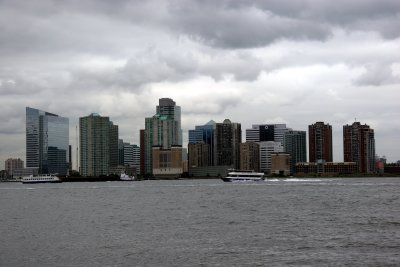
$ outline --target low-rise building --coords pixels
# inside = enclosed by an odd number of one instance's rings
[[[12,176],[14,174],[14,170],[19,169],[25,168],[24,167],[24,161],[19,158],[10,158],[5,161],[5,170],[7,171],[8,175]]]
[[[153,160],[152,164],[153,168],[153,175],[157,177],[176,178],[181,175],[183,171],[182,166],[183,168],[182,161],[182,147],[178,146],[173,146],[169,149],[163,149],[160,147],[155,147],[155,145],[152,149],[153,156]]]
[[[189,168],[189,176],[192,177],[215,177],[213,178],[222,177],[226,177],[229,171],[233,167],[230,165],[221,165],[217,166],[211,166],[197,167],[193,167]]]
[[[33,176],[38,175],[39,171],[39,168],[34,167],[31,167],[27,168],[15,169],[13,173],[13,177],[16,178],[21,178],[26,176],[35,175]]]
[[[290,154],[288,153],[271,153],[271,163],[272,161],[271,168],[271,174],[276,175],[288,176],[291,172],[290,167]]]
[[[296,164],[296,175],[303,175],[310,174],[325,175],[330,176],[328,175],[351,174],[358,174],[358,168],[357,163],[353,162],[326,162],[321,160],[317,162],[304,162]]]

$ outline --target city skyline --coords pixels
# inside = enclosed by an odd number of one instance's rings
[[[310,129],[316,125],[321,125],[328,126],[331,132],[333,127],[327,123],[320,121],[308,126],[308,131],[294,130],[291,128],[286,126],[286,124],[252,124],[251,129],[241,129],[242,137],[242,143],[249,142],[247,141],[258,142],[263,138],[266,140],[280,140],[276,143],[281,145],[281,149],[276,152],[283,152],[284,148],[284,137],[283,133],[302,132],[309,137],[308,138],[304,137],[304,141],[308,144],[305,153],[306,160],[299,162],[314,162],[315,158],[311,159],[307,158],[306,155],[310,153],[309,139],[310,137]],[[188,138],[182,147],[187,149],[190,142],[190,138],[195,142],[199,142],[201,138],[197,136],[199,134],[198,131],[202,131],[209,126],[212,126],[217,123],[211,119],[208,123],[200,126],[196,125],[194,126],[196,130],[190,129],[187,130],[188,134]],[[116,143],[114,158],[118,153],[118,142],[123,140],[126,145],[125,139],[121,139],[118,133],[118,125],[114,125],[109,116],[103,117],[96,113],[91,113],[89,116],[81,117],[80,122],[83,118],[98,117],[105,118],[109,121],[110,127],[110,134],[115,132],[114,128],[117,130],[113,139],[118,140]],[[152,118],[163,116],[167,116],[162,114],[168,114],[177,121],[178,125],[180,125],[181,107],[176,105],[176,109],[168,109],[160,111],[160,106],[157,106],[156,111],[156,115]],[[165,104],[167,108],[171,105],[175,107],[175,102],[169,98],[160,98],[159,101]],[[82,161],[82,153],[81,146],[82,148],[81,126],[79,128],[80,133],[77,139],[79,139],[81,143],[79,149],[80,161]],[[327,160],[327,162],[346,162],[346,152],[342,148],[343,154],[343,160]],[[48,112],[26,107],[28,117],[28,110],[34,110],[52,116],[59,116]],[[342,140],[343,148],[346,147],[345,140],[345,128],[349,125],[343,125]],[[117,157],[114,164],[111,163],[111,157],[112,153],[110,153],[110,162],[109,166],[115,166],[119,163]],[[76,157],[72,156],[72,166],[76,166]],[[177,136],[175,142],[180,143],[180,136]],[[138,146],[143,141],[139,139],[139,142],[133,145]],[[361,125],[362,123],[358,122],[354,122],[353,125]],[[335,150],[334,146],[331,150],[331,153]],[[69,118],[60,117],[63,119],[69,120]],[[363,126],[370,128],[365,123]],[[151,118],[143,118],[146,121]],[[258,144],[268,143],[264,141]],[[374,152],[375,150],[375,139],[374,141]],[[175,111],[179,114],[180,115],[175,115]],[[377,157],[382,155],[375,154]],[[6,158],[11,160],[12,157]],[[79,166],[81,166],[82,162],[80,162]],[[238,122],[239,126],[242,123]],[[144,132],[144,129],[139,130]],[[229,119],[225,120],[229,122]],[[374,132],[373,128],[371,132]],[[192,137],[189,136],[192,134]]]
[[[9,158],[25,158],[25,105],[55,113],[70,119],[70,142],[75,152],[78,117],[95,112],[109,117],[120,127],[120,139],[139,145],[139,130],[145,127],[143,118],[153,115],[154,104],[159,98],[170,97],[182,107],[183,145],[187,144],[188,130],[212,120],[221,121],[228,119],[242,124],[242,129],[250,129],[252,124],[285,124],[292,129],[306,131],[309,124],[322,120],[332,126],[333,161],[343,161],[342,127],[355,121],[368,125],[375,130],[376,153],[392,162],[399,160],[400,126],[396,122],[400,114],[397,101],[400,95],[400,56],[398,52],[400,45],[399,17],[400,5],[399,1],[328,1],[308,2],[276,1],[260,2],[214,1],[196,2],[148,1],[144,2],[126,1],[103,2],[87,1],[82,5],[74,2],[52,3],[47,1],[36,3],[15,0],[0,2],[0,19],[4,29],[0,39],[0,104],[3,108],[0,117],[0,169],[4,169],[4,161]]]

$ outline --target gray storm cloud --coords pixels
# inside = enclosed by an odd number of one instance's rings
[[[361,86],[366,85],[378,86],[382,85],[395,84],[399,84],[400,82],[400,74],[399,76],[395,76],[391,67],[387,65],[379,64],[370,64],[366,66],[365,71],[355,82],[356,84]]]
[[[95,111],[115,119],[115,123],[123,125],[120,130],[121,137],[137,141],[137,132],[143,125],[145,116],[152,116],[158,97],[172,97],[182,108],[185,131],[196,123],[205,123],[210,119],[230,118],[243,124],[243,128],[258,123],[279,118],[301,129],[317,120],[334,118],[335,128],[355,117],[379,127],[377,144],[394,160],[400,156],[389,142],[399,130],[391,124],[398,118],[397,104],[399,79],[398,67],[400,60],[400,0],[312,1],[308,0],[230,1],[199,1],[157,0],[144,1],[116,0],[61,1],[49,0],[38,1],[4,0],[0,2],[0,111],[0,161],[24,150],[24,106],[31,106],[71,118],[71,129],[79,117]],[[385,139],[379,139],[379,134],[385,135]]]
[[[399,22],[400,2],[395,0],[314,1],[302,0],[293,2],[288,0],[276,1],[163,1],[66,1],[60,3],[51,0],[38,2],[14,1],[2,1],[1,34],[2,51],[31,51],[31,49],[48,53],[62,46],[65,52],[72,50],[101,51],[116,49],[121,46],[113,44],[113,37],[117,37],[119,29],[133,25],[151,29],[161,28],[177,35],[184,35],[209,45],[224,48],[244,48],[264,46],[283,39],[296,40],[310,39],[324,41],[332,34],[332,29],[337,27],[349,30],[376,31],[385,38],[397,38],[400,33]],[[93,39],[101,40],[97,44]]]
[[[288,1],[193,1],[186,4],[173,6],[170,10],[173,15],[173,26],[184,33],[210,45],[229,48],[241,48],[263,46],[282,39],[297,40],[302,40],[306,39],[323,41],[331,35],[333,29],[337,27],[348,30],[375,31],[387,38],[397,38],[400,33],[399,25],[400,19],[398,15],[400,10],[400,2],[393,0],[376,1],[372,0],[364,1]]]

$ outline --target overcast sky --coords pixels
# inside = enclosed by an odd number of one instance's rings
[[[242,124],[244,142],[246,128],[263,123],[284,123],[296,130],[308,130],[308,125],[321,120],[333,126],[334,161],[343,161],[342,127],[356,120],[371,126],[375,130],[376,154],[385,155],[389,162],[400,160],[400,0],[325,0],[214,1],[150,1],[98,0],[50,1],[0,0],[0,169],[4,168],[5,159],[18,156],[25,161],[25,107],[29,106],[70,118],[70,142],[75,146],[77,118],[96,112],[108,117],[119,126],[120,138],[132,143],[139,144],[139,129],[144,128],[144,118],[154,115],[160,97],[172,97],[182,108],[182,124],[185,147],[187,140],[187,131],[212,119],[220,123],[226,118]]]

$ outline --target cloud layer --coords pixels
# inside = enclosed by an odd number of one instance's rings
[[[172,97],[182,108],[182,124],[185,138],[188,129],[211,120],[221,121],[226,118],[242,123],[244,129],[254,124],[269,122],[283,122],[293,129],[306,130],[309,124],[322,120],[332,124],[334,129],[334,160],[342,160],[342,126],[356,119],[373,127],[376,133],[377,154],[388,156],[389,161],[400,160],[400,154],[393,144],[399,144],[399,127],[395,122],[399,115],[398,104],[400,77],[400,2],[395,0],[317,1],[302,0],[298,1],[146,1],[45,1],[33,2],[9,0],[0,2],[0,104],[2,108],[0,134],[0,169],[8,157],[24,157],[25,106],[35,107],[71,118],[71,144],[75,144],[75,127],[79,117],[95,112],[108,116],[120,127],[120,135],[124,140],[137,143],[139,129],[144,127],[144,117],[153,115],[159,97]]]

